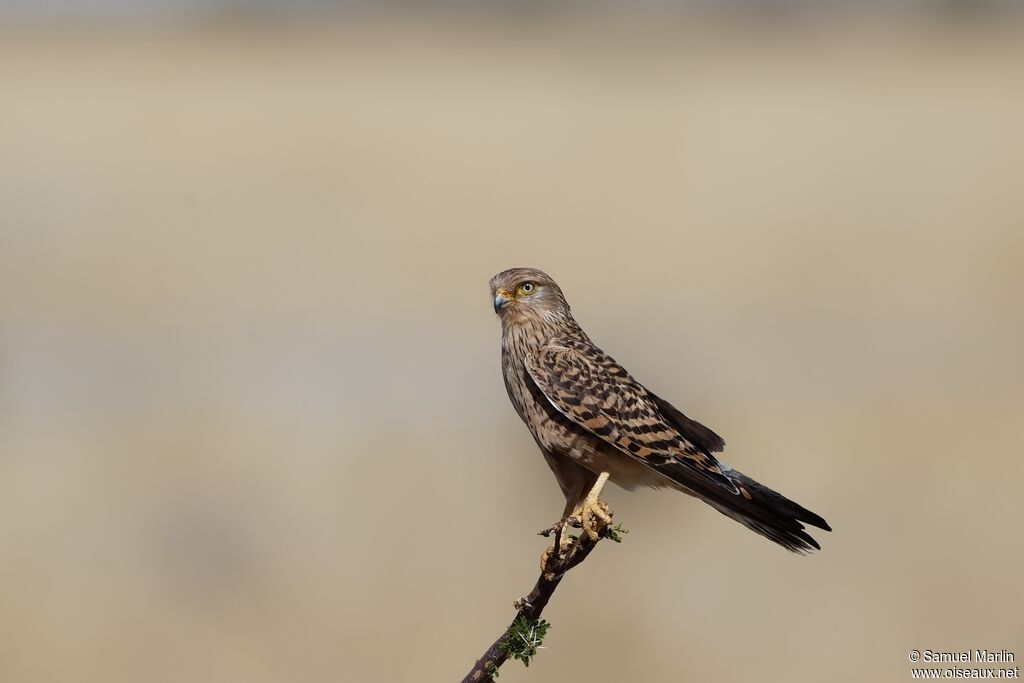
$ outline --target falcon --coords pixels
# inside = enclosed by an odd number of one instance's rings
[[[490,282],[493,305],[502,325],[501,357],[505,388],[516,412],[529,429],[556,478],[566,500],[561,520],[550,530],[556,537],[540,561],[545,569],[550,555],[565,545],[565,526],[579,527],[593,541],[612,523],[612,510],[598,497],[609,479],[627,490],[643,487],[675,489],[706,502],[715,509],[788,550],[802,554],[821,547],[805,530],[805,524],[831,532],[825,519],[718,460],[714,454],[724,449],[724,440],[711,429],[695,421],[639,383],[618,363],[594,344],[573,317],[561,289],[550,276],[534,268],[513,268],[496,274]]]

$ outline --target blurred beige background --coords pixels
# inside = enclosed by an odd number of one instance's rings
[[[1024,311],[1024,28],[1012,21],[790,22],[481,18],[471,21],[405,16],[288,22],[5,24],[0,43],[0,681],[457,681],[512,616],[511,601],[530,590],[545,541],[534,534],[561,511],[558,487],[506,400],[498,366],[499,326],[490,308],[487,278],[509,265],[538,265],[559,279],[585,329],[642,381],[727,437],[726,461],[823,514],[834,527],[817,556],[796,558],[694,501],[672,493],[608,493],[618,519],[631,530],[623,546],[604,545],[561,586],[546,615],[554,627],[534,666],[506,665],[501,681],[908,681],[910,649],[1006,648],[1024,656],[1021,522]]]

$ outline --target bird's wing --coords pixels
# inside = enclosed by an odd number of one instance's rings
[[[556,410],[573,422],[629,455],[674,480],[696,480],[712,484],[734,494],[740,493],[738,487],[722,470],[727,470],[706,448],[702,450],[680,433],[659,409],[658,400],[608,356],[591,344],[577,340],[556,340],[525,359],[529,376]]]

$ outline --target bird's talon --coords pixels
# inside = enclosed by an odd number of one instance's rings
[[[564,555],[571,549],[576,540],[574,537],[564,535],[559,533],[549,546],[542,554],[540,561],[540,568],[546,579],[552,580],[556,574],[553,570],[563,559]]]
[[[588,498],[581,503],[579,510],[580,526],[591,541],[596,541],[605,528],[611,524],[613,513],[607,504],[597,498]]]

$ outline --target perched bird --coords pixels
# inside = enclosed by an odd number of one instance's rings
[[[724,440],[715,432],[690,418],[645,387],[592,342],[570,313],[570,308],[559,286],[544,272],[531,268],[513,268],[497,274],[489,281],[494,308],[502,323],[501,356],[505,387],[516,412],[529,429],[557,479],[567,501],[561,521],[555,525],[556,537],[540,562],[544,569],[551,553],[567,541],[562,535],[567,523],[580,527],[593,540],[611,523],[611,509],[598,497],[608,479],[627,489],[639,487],[670,487],[702,500],[720,512],[791,551],[801,553],[821,547],[805,530],[804,523],[831,532],[825,519],[725,464],[712,455],[724,449]]]

